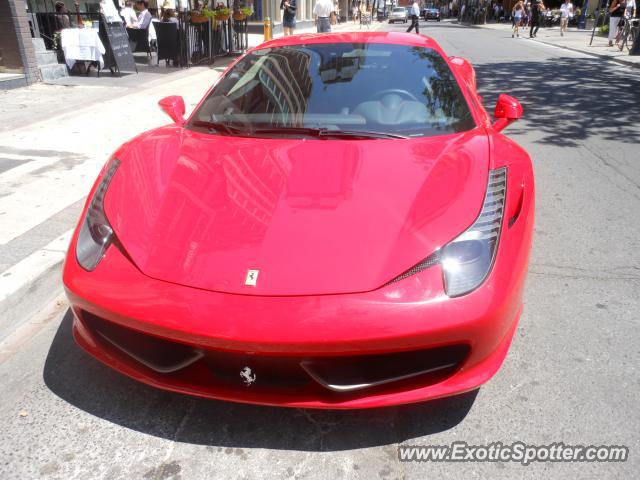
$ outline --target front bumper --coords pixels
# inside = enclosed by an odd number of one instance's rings
[[[370,292],[354,294],[287,297],[246,296],[212,292],[156,280],[143,274],[113,245],[96,269],[89,273],[80,268],[75,259],[75,236],[64,267],[64,284],[75,315],[73,333],[78,344],[97,359],[132,378],[162,389],[230,401],[305,408],[368,408],[416,402],[462,393],[477,388],[495,374],[505,358],[522,309],[521,300],[530,242],[503,239],[493,270],[483,285],[471,294],[451,299],[443,293],[440,266],[436,265],[413,276]],[[261,385],[263,365],[285,364],[285,369],[308,362],[322,363],[318,370],[342,369],[351,362],[355,365],[372,358],[372,365],[384,365],[386,359],[395,364],[404,353],[410,356],[449,348],[460,353],[453,361],[440,363],[449,367],[408,378],[360,389],[343,391],[329,388],[311,374],[304,385],[288,388],[273,383]],[[198,358],[178,369],[157,367],[98,331],[96,320],[102,322],[162,342],[197,353]],[[221,359],[226,367],[217,373],[215,358]],[[420,368],[407,364],[410,371],[429,370]],[[236,369],[234,375],[228,375],[231,365]],[[243,374],[244,366],[251,368],[249,374]],[[255,374],[255,383],[246,381]]]

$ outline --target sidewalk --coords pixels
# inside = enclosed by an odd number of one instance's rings
[[[596,33],[593,38],[593,42],[590,46],[592,30],[578,30],[574,28],[570,28],[565,36],[561,36],[559,27],[552,27],[548,28],[540,28],[535,39],[528,38],[528,29],[521,30],[521,34],[520,41],[533,41],[597,57],[638,68],[640,65],[640,56],[630,56],[626,48],[622,53],[616,46],[612,47],[608,47],[608,38],[600,36]],[[510,24],[496,24],[492,23],[483,25],[474,25],[475,27],[486,28],[505,32],[505,37],[511,38],[511,28]]]

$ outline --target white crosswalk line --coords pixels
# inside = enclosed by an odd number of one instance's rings
[[[0,199],[0,246],[5,244],[35,227],[57,213],[81,199],[87,194],[101,166],[91,161],[87,161],[70,169],[57,171],[49,175],[44,175],[25,183],[21,183],[10,188]]]
[[[8,159],[13,160],[22,160],[26,161],[31,160],[45,160],[53,158],[49,156],[33,155],[26,154],[20,153],[11,153],[3,152],[0,147],[0,158]],[[59,157],[53,157],[54,159]]]
[[[0,153],[0,157],[5,158],[24,161],[25,163],[14,167],[0,174],[0,192],[8,191],[9,185],[17,182],[21,180],[21,178],[41,168],[54,164],[60,160],[60,157],[44,157],[13,155],[10,156],[6,154]]]

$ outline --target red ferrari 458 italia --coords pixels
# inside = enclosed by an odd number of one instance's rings
[[[477,94],[474,68],[463,58],[446,56],[433,39],[408,33],[364,33],[291,36],[261,44],[229,66],[187,120],[181,97],[167,97],[159,103],[174,123],[145,133],[121,146],[105,165],[89,195],[65,261],[64,282],[74,315],[73,334],[82,348],[117,371],[155,387],[205,397],[258,404],[318,408],[366,408],[417,402],[476,389],[498,370],[505,357],[521,313],[534,218],[534,180],[529,155],[499,131],[523,114],[519,101],[501,94],[491,119]]]

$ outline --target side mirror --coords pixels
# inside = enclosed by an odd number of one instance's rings
[[[498,131],[502,130],[512,122],[521,118],[523,114],[523,108],[518,100],[506,94],[501,94],[498,98],[494,112],[494,117],[497,121],[493,124],[493,128]]]
[[[184,117],[185,111],[185,104],[183,98],[180,96],[169,96],[164,98],[159,101],[159,105],[166,114],[176,123],[182,126],[186,121]]]
[[[448,58],[454,66],[462,75],[468,84],[476,91],[476,76],[475,71],[473,67],[469,61],[462,57],[453,56]]]

